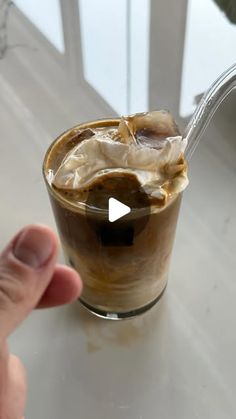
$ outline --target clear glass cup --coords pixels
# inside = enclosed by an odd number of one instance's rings
[[[131,317],[142,313],[151,308],[160,298],[164,293],[167,283],[169,266],[182,194],[174,194],[165,207],[152,209],[148,204],[134,208],[128,215],[111,224],[108,219],[108,210],[83,202],[76,203],[67,196],[62,195],[51,185],[50,174],[57,168],[62,150],[68,151],[67,143],[73,141],[73,137],[77,131],[82,129],[109,126],[113,127],[119,124],[120,119],[105,119],[79,125],[67,131],[55,140],[46,153],[43,165],[43,172],[65,256],[68,263],[80,273],[84,286],[80,301],[85,307],[98,316],[113,319],[119,319]],[[122,202],[130,196],[132,187],[127,180],[116,191],[116,198]],[[108,193],[100,187],[99,194]]]

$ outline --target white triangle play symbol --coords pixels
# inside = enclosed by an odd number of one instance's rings
[[[131,208],[114,198],[109,198],[109,205],[108,209],[109,213],[109,221],[112,222],[113,222],[127,214],[131,212]]]

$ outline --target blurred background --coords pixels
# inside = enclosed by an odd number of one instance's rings
[[[53,126],[53,118],[62,117],[60,127],[56,121],[57,130],[65,128],[67,114],[69,124],[101,115],[127,114],[159,107],[168,108],[177,117],[187,118],[193,111],[199,97],[218,75],[235,60],[234,49],[236,38],[235,26],[213,0],[186,0],[161,2],[152,0],[72,0],[68,1],[58,0],[14,0],[0,0],[0,41],[1,71],[2,79],[9,83],[19,99],[37,115],[37,119],[50,131]],[[234,1],[223,0],[226,6]]]
[[[87,120],[163,108],[169,109],[183,130],[204,92],[219,74],[236,61],[235,47],[236,43],[235,0],[28,0],[0,0],[0,151],[1,225],[0,244],[2,248],[19,227],[32,222],[43,222],[55,226],[41,172],[42,159],[48,146],[55,137],[71,126]],[[29,371],[30,391],[27,413],[31,418],[58,419],[81,417],[89,419],[95,415],[99,419],[156,419],[157,404],[162,418],[235,419],[236,410],[234,393],[236,368],[235,363],[236,337],[234,331],[236,288],[235,280],[236,218],[236,157],[235,120],[236,98],[234,90],[216,113],[189,165],[190,185],[185,194],[181,211],[171,269],[171,277],[163,321],[157,330],[152,324],[153,335],[134,347],[117,349],[114,345],[87,358],[86,335],[83,331],[83,316],[76,322],[64,308],[34,314],[11,339],[13,351],[22,357]],[[142,372],[142,387],[137,371],[136,357],[148,352],[151,359]],[[127,393],[122,392],[124,373],[127,381]],[[109,373],[109,369],[116,374],[116,385]],[[83,361],[77,363],[78,349]],[[71,355],[69,360],[64,357],[66,350]],[[121,396],[127,400],[122,409]],[[128,361],[130,374],[125,373]],[[96,332],[93,328],[93,338],[96,342]],[[46,381],[41,373],[45,369]],[[71,391],[78,386],[80,392]],[[114,370],[116,361],[120,367]]]

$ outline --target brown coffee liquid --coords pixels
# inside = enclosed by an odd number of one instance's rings
[[[164,207],[159,205],[158,201],[151,200],[146,196],[146,205],[141,197],[140,186],[135,176],[128,174],[116,175],[103,179],[99,179],[87,190],[78,192],[74,191],[59,191],[51,186],[49,190],[52,205],[65,254],[68,263],[80,273],[84,286],[81,301],[96,310],[109,313],[128,313],[142,308],[148,305],[158,298],[166,287],[170,260],[181,199],[181,194],[172,195]],[[45,162],[45,173],[49,170],[56,170],[66,153],[79,141],[75,134],[72,130],[50,149]],[[119,200],[132,208],[131,214],[118,220],[114,223],[109,223],[107,215],[107,200],[114,195]],[[81,202],[85,204],[83,209]]]

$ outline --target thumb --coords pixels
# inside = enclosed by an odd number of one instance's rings
[[[9,244],[0,256],[0,341],[4,340],[24,319],[37,304],[50,282],[54,271],[57,254],[58,244],[57,239],[52,230],[45,226],[37,225],[32,225],[23,229]]]

